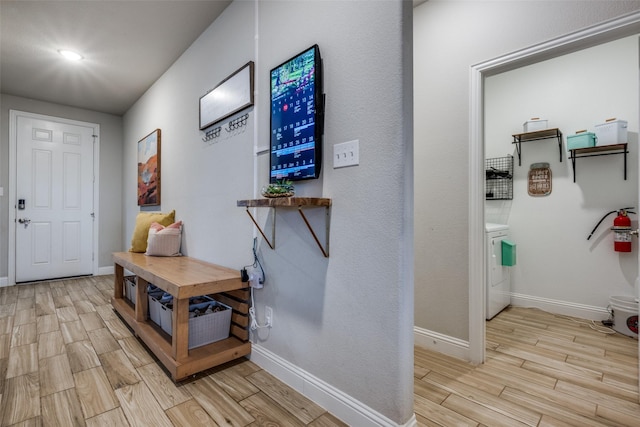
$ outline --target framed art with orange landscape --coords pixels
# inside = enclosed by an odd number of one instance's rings
[[[161,159],[160,155],[161,149],[161,129],[156,129],[138,142],[137,152],[138,156],[138,177],[137,181],[138,189],[137,193],[138,199],[138,206],[153,206],[160,205],[161,186],[160,175],[160,171]]]

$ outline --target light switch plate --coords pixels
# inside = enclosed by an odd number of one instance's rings
[[[359,165],[359,140],[355,140],[336,144],[334,144],[333,149],[333,167],[336,168]]]

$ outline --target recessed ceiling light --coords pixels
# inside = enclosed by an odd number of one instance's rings
[[[62,49],[57,51],[64,57],[69,60],[76,61],[83,59],[83,56],[76,52],[70,50],[66,50]]]

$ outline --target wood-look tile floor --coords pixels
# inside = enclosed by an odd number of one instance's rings
[[[606,335],[590,328],[587,321],[549,314],[536,309],[508,308],[486,324],[487,350],[487,363],[478,366],[416,347],[414,375],[414,409],[420,426],[628,426],[640,427],[640,406],[638,402],[638,340],[621,334]]]
[[[110,302],[113,291],[113,275],[36,283],[0,288],[0,426],[165,426],[345,426],[341,422],[323,409],[282,383],[245,358],[199,374],[196,378],[176,385],[169,378],[150,354],[113,311]]]
[[[99,276],[0,288],[0,425],[113,426],[271,425],[276,426],[340,426],[345,425],[315,404],[280,382],[245,358],[210,370],[189,381],[175,385],[113,311],[109,301],[112,294],[113,276]],[[533,309],[509,308],[487,323],[487,363],[477,366],[416,347],[414,373],[414,408],[419,426],[640,426],[640,406],[638,402],[638,341],[620,334],[606,335],[591,329],[584,323]]]

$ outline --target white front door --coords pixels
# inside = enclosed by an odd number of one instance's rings
[[[93,222],[94,136],[97,130],[89,124],[46,117],[16,115],[16,119],[15,242],[15,283],[92,274],[93,264]]]

